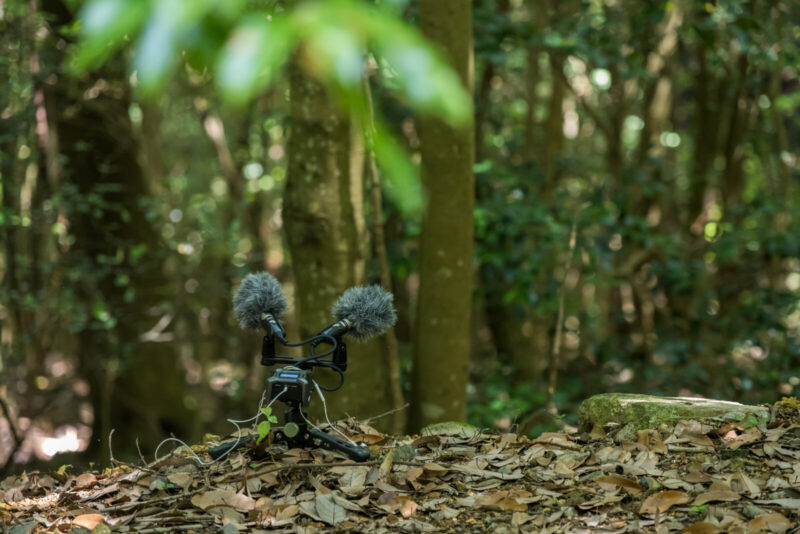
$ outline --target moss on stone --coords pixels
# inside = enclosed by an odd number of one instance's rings
[[[594,396],[584,401],[579,408],[579,427],[585,431],[590,430],[593,424],[604,425],[611,423],[617,423],[623,425],[631,424],[638,430],[649,428],[656,428],[661,424],[673,424],[680,420],[692,419],[696,420],[711,419],[728,420],[732,418],[741,419],[750,413],[761,419],[769,416],[769,411],[766,407],[750,406],[728,401],[680,397],[661,397],[635,394],[609,393]]]

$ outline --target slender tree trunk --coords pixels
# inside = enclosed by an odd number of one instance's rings
[[[417,319],[411,423],[412,431],[432,422],[447,420],[464,420],[466,413],[466,386],[468,377],[471,295],[473,272],[473,232],[474,180],[472,169],[474,152],[473,126],[455,129],[436,119],[424,117],[420,121],[423,189],[426,195],[426,206],[422,218],[420,252],[420,284]],[[468,91],[472,85],[472,34],[471,3],[463,0],[420,0],[420,23],[423,33],[436,44],[443,48]]]
[[[544,175],[543,197],[548,198],[556,186],[556,166],[564,143],[563,124],[563,104],[566,86],[561,71],[563,67],[564,58],[562,54],[557,52],[551,52],[548,57],[551,74],[551,92],[548,104],[548,112],[544,127],[544,139],[541,152],[541,163]]]
[[[372,239],[379,266],[381,286],[388,291],[392,292],[392,278],[388,258],[384,228],[381,184],[374,149],[374,111],[369,78],[365,77],[363,81],[369,116],[366,128],[366,139],[367,159],[366,168],[369,176],[372,213]],[[402,389],[398,342],[393,326],[387,332],[383,346],[385,359],[389,372],[391,391],[393,415],[392,420],[392,433],[399,434],[404,431],[407,417],[403,409],[405,402]]]
[[[526,93],[527,107],[525,125],[525,134],[524,155],[527,160],[533,160],[538,153],[536,130],[537,129],[536,108],[538,103],[537,86],[540,78],[539,57],[539,47],[529,46],[526,52],[527,65],[526,76]],[[534,4],[534,0],[529,0],[528,4]],[[531,18],[536,17],[532,9]]]
[[[364,255],[363,220],[357,224],[356,217],[363,217],[363,206],[353,206],[353,198],[363,198],[363,181],[360,173],[351,172],[351,121],[339,114],[323,87],[295,67],[290,68],[291,132],[288,148],[288,171],[284,199],[283,216],[296,286],[295,300],[302,338],[312,335],[332,322],[330,307],[344,290],[351,286],[364,284]],[[391,409],[389,371],[381,361],[378,339],[365,343],[348,342],[348,367],[343,388],[327,397],[330,416],[335,418],[347,414],[362,417],[374,416]],[[322,382],[330,383],[332,374],[317,371]],[[312,406],[319,412],[322,403],[316,402]]]

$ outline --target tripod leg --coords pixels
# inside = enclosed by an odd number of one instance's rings
[[[336,450],[344,453],[351,459],[355,461],[365,461],[369,459],[370,455],[369,451],[363,447],[355,446],[345,441],[320,430],[314,429],[307,430],[308,440],[316,446],[332,450]]]
[[[250,442],[251,438],[250,436],[245,436],[237,441],[236,440],[223,443],[208,450],[209,455],[215,460],[219,459],[220,457],[240,448],[246,445]]]

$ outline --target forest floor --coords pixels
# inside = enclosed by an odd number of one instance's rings
[[[149,466],[118,463],[104,471],[77,474],[33,472],[8,478],[0,483],[0,529],[15,534],[50,532],[98,533],[234,532],[464,532],[475,533],[686,532],[692,534],[724,532],[800,532],[800,402],[788,398],[771,407],[771,420],[724,423],[713,421],[682,421],[673,427],[641,431],[629,442],[598,426],[586,433],[546,433],[533,440],[511,434],[487,434],[459,424],[436,425],[434,433],[421,437],[390,437],[355,421],[337,423],[340,429],[369,445],[374,459],[360,464],[323,450],[267,448],[268,459],[255,459],[250,451],[240,450],[211,465],[198,465],[185,448]],[[193,447],[202,457],[207,446]]]

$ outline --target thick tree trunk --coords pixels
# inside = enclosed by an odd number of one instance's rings
[[[284,199],[283,216],[296,286],[295,303],[302,339],[312,335],[332,322],[330,307],[344,290],[351,286],[364,284],[364,242],[363,206],[354,206],[354,201],[363,199],[363,181],[360,166],[355,173],[351,165],[351,121],[339,114],[322,87],[294,66],[290,73],[291,117],[291,132],[288,149],[288,171]],[[342,389],[327,396],[329,412],[333,419],[348,414],[360,417],[374,416],[389,410],[391,405],[388,369],[382,364],[380,346],[376,339],[366,343],[348,342],[348,368]],[[330,373],[316,372],[321,381],[331,385],[337,380]],[[317,398],[312,405],[318,414],[322,407]]]
[[[426,204],[422,220],[420,250],[420,286],[418,303],[411,423],[412,431],[435,421],[464,420],[469,356],[471,294],[473,274],[473,227],[474,181],[473,172],[474,140],[473,127],[453,128],[436,119],[424,117],[420,120],[422,163],[422,178]],[[448,58],[468,90],[472,87],[472,34],[471,3],[463,0],[420,0],[420,24],[425,35],[447,52]]]

